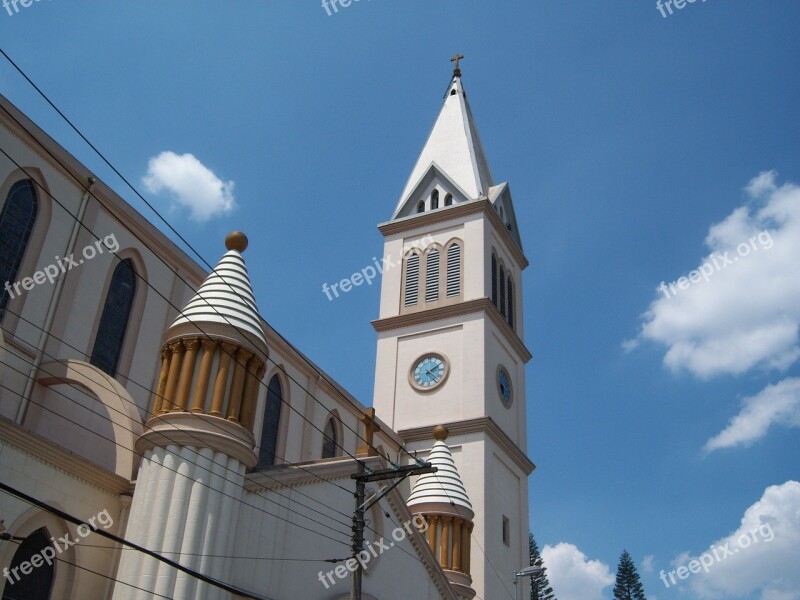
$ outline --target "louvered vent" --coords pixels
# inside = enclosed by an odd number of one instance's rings
[[[419,279],[419,274],[420,258],[418,254],[411,254],[406,260],[406,269],[405,306],[411,306],[416,305],[418,301]]]
[[[447,270],[446,293],[446,297],[452,297],[460,295],[461,291],[460,284],[461,258],[461,247],[457,244],[452,244],[447,251]]]
[[[426,263],[426,281],[425,302],[431,302],[436,301],[439,296],[439,271],[440,253],[438,249],[434,249],[428,253]]]

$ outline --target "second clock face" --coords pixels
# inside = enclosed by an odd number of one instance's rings
[[[447,365],[443,358],[437,355],[432,354],[421,357],[415,364],[412,371],[413,382],[420,388],[425,389],[430,389],[442,383],[445,378],[447,371]]]
[[[510,378],[504,367],[500,367],[498,374],[498,387],[502,403],[507,407],[510,407],[513,400]]]

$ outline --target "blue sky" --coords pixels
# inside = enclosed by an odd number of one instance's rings
[[[699,0],[663,18],[654,1],[357,1],[329,16],[317,0],[270,0],[233,3],[195,1],[116,3],[40,0],[12,15],[0,8],[0,44],[212,264],[220,256],[225,232],[241,227],[252,239],[246,256],[261,311],[272,324],[367,405],[372,399],[379,286],[361,287],[330,303],[321,286],[367,266],[383,250],[376,224],[388,219],[438,111],[451,72],[450,55],[463,53],[463,79],[496,181],[510,181],[526,254],[531,264],[524,276],[525,339],[535,358],[527,366],[530,457],[539,465],[530,482],[531,522],[560,600],[611,598],[608,580],[624,547],[632,552],[650,598],[800,599],[800,502],[800,403],[797,330],[800,312],[800,111],[798,73],[800,4],[791,1]],[[0,62],[0,91],[150,219],[155,218],[4,62]],[[752,524],[769,524],[776,535],[666,589],[658,572],[674,569]],[[774,245],[761,244],[738,261],[668,298],[656,287],[688,275],[710,255],[735,254],[739,243],[767,230]],[[186,193],[186,180],[169,179],[177,164],[200,176],[202,204],[180,205],[169,192],[169,184]]]

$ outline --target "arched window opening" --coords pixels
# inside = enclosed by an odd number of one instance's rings
[[[324,436],[322,452],[322,459],[337,457],[337,449],[339,445],[337,429],[335,419],[334,417],[330,417],[327,422],[324,432]]]
[[[416,305],[418,301],[419,283],[420,255],[416,253],[412,253],[406,259],[405,282],[405,295],[404,302],[405,306],[412,306]]]
[[[507,318],[509,326],[513,329],[514,327],[514,300],[513,283],[511,278],[509,275],[507,282],[507,299],[508,305]]]
[[[459,244],[454,243],[448,247],[447,254],[446,293],[447,298],[452,297],[459,296],[461,292],[461,248]]]
[[[417,206],[417,213],[423,213],[425,210],[425,203],[424,201],[420,201]]]
[[[439,206],[439,191],[436,189],[434,189],[431,195],[431,209],[437,209]]]
[[[136,276],[133,263],[129,258],[120,262],[114,270],[102,313],[90,361],[95,366],[112,376],[116,374],[136,290]]]
[[[439,273],[440,253],[438,249],[434,248],[427,254],[426,265],[426,278],[425,301],[430,303],[439,299]]]
[[[497,259],[493,252],[491,259],[491,299],[493,304],[497,306],[498,301],[497,284]]]
[[[445,207],[450,206],[453,204],[453,198],[452,194],[448,193],[449,194],[446,194],[444,203]]]
[[[31,234],[38,210],[38,204],[33,182],[29,180],[23,180],[17,182],[11,187],[0,215],[0,286],[8,282],[12,287],[17,281],[17,274]],[[4,289],[0,298],[0,319],[2,319],[8,301],[12,298],[8,289]]]
[[[275,465],[278,436],[283,399],[282,388],[278,375],[276,374],[270,380],[268,386],[260,446],[258,467],[266,467]]]
[[[31,559],[35,557],[41,558],[45,549],[52,546],[44,528],[39,528],[22,541],[13,556],[4,587],[2,600],[49,600],[51,595],[55,577],[55,561],[47,561],[39,560],[41,566],[31,569]],[[27,563],[28,575],[24,574],[20,569],[22,565]]]
[[[506,300],[505,295],[506,286],[504,285],[505,279],[505,268],[501,265],[499,269],[499,307],[501,315],[505,317],[506,313]]]

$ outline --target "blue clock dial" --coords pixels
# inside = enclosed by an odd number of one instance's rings
[[[428,389],[437,385],[443,381],[446,371],[446,365],[441,357],[434,355],[430,355],[422,358],[417,362],[412,372],[414,381],[419,387]]]
[[[510,407],[512,400],[512,392],[510,378],[508,374],[504,368],[500,368],[498,374],[498,384],[501,400],[506,407]]]

